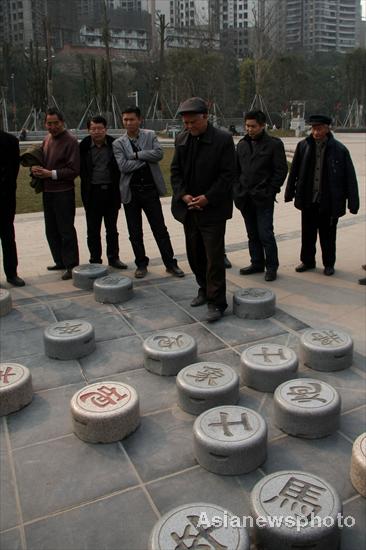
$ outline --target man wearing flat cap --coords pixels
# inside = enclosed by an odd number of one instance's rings
[[[285,192],[285,203],[294,200],[295,207],[301,210],[302,236],[301,251],[300,255],[301,263],[295,268],[297,272],[303,272],[315,268],[316,243],[318,232],[325,275],[330,276],[334,274],[334,267],[336,259],[336,235],[338,219],[346,213],[346,202],[349,210],[353,214],[357,214],[359,207],[358,185],[354,168],[348,149],[341,143],[335,139],[330,129],[331,119],[325,115],[317,114],[309,117],[309,123],[311,127],[311,134],[306,138],[298,143],[293,160]]]
[[[224,256],[225,252],[224,241],[226,222],[232,215],[232,187],[235,176],[235,149],[231,134],[212,126],[208,120],[208,106],[202,98],[194,97],[183,102],[177,111],[182,117],[185,129],[176,137],[175,152],[171,167],[171,180],[173,189],[172,206],[173,216],[184,225],[188,260],[199,287],[198,294],[191,303],[192,308],[208,304],[207,322],[212,322],[221,318],[227,306]]]

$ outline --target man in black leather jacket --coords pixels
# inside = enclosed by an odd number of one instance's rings
[[[338,219],[346,213],[346,202],[351,214],[357,214],[359,206],[358,184],[353,164],[349,152],[345,146],[335,139],[329,128],[332,119],[325,115],[313,115],[308,118],[312,128],[311,135],[298,143],[293,160],[285,192],[285,202],[295,200],[295,207],[301,210],[302,226],[301,262],[296,268],[296,272],[303,272],[315,268],[316,242],[318,232],[319,236],[325,275],[329,276],[333,275],[336,256],[336,235]]]
[[[234,190],[234,203],[243,215],[248,235],[251,264],[239,270],[241,275],[248,275],[266,270],[265,277],[266,282],[276,280],[279,263],[277,246],[273,229],[273,218],[275,198],[285,179],[288,171],[284,146],[281,140],[268,135],[265,130],[266,115],[260,110],[246,113],[245,117],[246,135],[237,145],[237,162],[238,178]]]

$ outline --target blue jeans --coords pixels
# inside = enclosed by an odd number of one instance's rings
[[[278,256],[278,251],[273,228],[273,224],[274,202],[266,203],[262,206],[255,203],[249,198],[247,198],[245,204],[240,210],[244,218],[248,237],[248,241],[251,263],[255,267],[261,269],[265,267],[270,270],[277,270],[279,265]]]

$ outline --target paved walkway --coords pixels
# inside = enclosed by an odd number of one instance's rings
[[[75,289],[70,281],[61,282],[57,273],[46,273],[45,266],[52,263],[44,235],[42,214],[19,215],[15,221],[20,261],[19,274],[27,280],[27,287],[11,290],[15,309],[1,320],[1,360],[23,363],[31,369],[35,392],[32,404],[0,421],[1,492],[0,543],[1,550],[118,550],[146,550],[150,530],[159,516],[179,504],[201,501],[222,505],[240,516],[249,514],[249,494],[255,483],[264,475],[286,468],[306,470],[327,479],[340,493],[345,515],[355,516],[357,526],[343,531],[342,550],[360,550],[365,544],[364,522],[366,501],[356,493],[349,480],[349,468],[353,440],[365,429],[366,400],[365,333],[365,291],[357,283],[365,257],[365,143],[362,135],[340,136],[350,147],[359,177],[362,207],[358,216],[344,216],[339,225],[337,271],[333,277],[324,277],[322,270],[301,274],[293,272],[299,255],[299,213],[280,198],[276,211],[276,223],[281,265],[279,279],[270,285],[277,295],[277,313],[273,318],[261,321],[243,321],[228,313],[220,322],[208,326],[203,320],[205,307],[192,310],[188,304],[196,289],[192,275],[178,281],[166,274],[149,231],[146,231],[146,246],[152,260],[147,279],[135,283],[135,297],[123,306],[98,305],[90,293]],[[151,332],[176,326],[197,338],[200,359],[227,363],[239,372],[240,352],[254,342],[275,342],[298,350],[299,335],[308,326],[342,327],[353,336],[356,349],[353,366],[345,371],[323,374],[300,366],[300,375],[325,381],[336,387],[342,397],[342,415],[340,431],[325,439],[307,440],[287,436],[274,425],[272,419],[272,396],[242,387],[240,404],[259,411],[266,419],[269,429],[268,458],[261,468],[245,476],[216,476],[198,466],[192,453],[192,425],[195,418],[176,407],[175,379],[154,376],[143,369],[141,343]],[[135,387],[140,395],[142,419],[140,428],[121,444],[87,445],[72,434],[69,410],[70,397],[88,382],[107,380],[122,380]],[[87,318],[96,329],[97,351],[79,361],[55,362],[44,355],[42,338],[44,327],[55,320]],[[246,278],[238,276],[238,269],[249,262],[243,221],[237,210],[227,230],[227,249],[234,268],[227,271],[230,302],[235,289],[244,286],[266,286],[262,274]],[[171,218],[168,199],[163,199],[166,219],[180,264],[188,272],[181,226]],[[121,258],[129,263],[131,276],[134,268],[123,215],[120,221]],[[87,262],[84,214],[79,210],[77,220],[82,262]],[[295,140],[286,140],[286,146],[293,149]]]

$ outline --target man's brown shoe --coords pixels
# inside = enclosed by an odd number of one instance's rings
[[[138,267],[135,271],[135,275],[134,273],[135,278],[139,278],[137,279],[144,278],[147,274],[147,268],[145,267]]]

